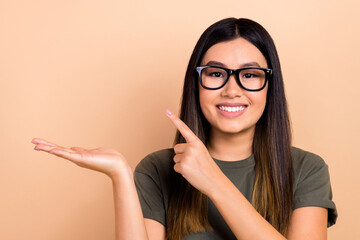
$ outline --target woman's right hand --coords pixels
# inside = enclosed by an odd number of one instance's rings
[[[76,147],[66,148],[47,141],[39,138],[35,138],[31,141],[36,145],[34,150],[43,151],[67,159],[71,161],[79,166],[90,169],[98,171],[106,174],[112,179],[122,174],[131,172],[130,166],[128,164],[124,156],[117,151],[113,149],[100,147],[95,149],[85,149],[80,147]]]

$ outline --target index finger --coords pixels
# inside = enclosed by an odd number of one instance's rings
[[[197,141],[199,140],[198,138],[186,124],[179,118],[169,110],[166,110],[166,113],[169,118],[182,135],[188,143],[191,142]]]

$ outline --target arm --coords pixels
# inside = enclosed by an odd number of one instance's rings
[[[113,188],[114,205],[115,211],[115,226],[116,238],[117,240],[124,239],[148,239],[146,231],[143,217],[139,201],[133,180],[132,173],[130,169],[128,169],[127,173],[116,176],[112,178]]]
[[[288,239],[295,240],[313,239],[320,240],[327,239],[327,225],[328,211],[326,208],[318,207],[305,207],[299,208],[294,210],[291,217],[289,229],[288,234]]]
[[[147,232],[149,239],[154,240],[165,240],[165,229],[164,225],[154,220],[145,218],[144,220]]]
[[[113,185],[114,198],[115,208],[115,219],[116,235],[116,239],[140,239],[161,240],[165,240],[165,227],[157,221],[150,219],[145,218],[144,220],[135,186],[132,173],[130,169],[129,169],[128,173],[130,177],[125,177],[123,180],[121,176],[112,179]]]
[[[231,229],[238,239],[286,239],[260,215],[240,192],[224,174],[218,181],[219,185],[213,188],[210,193],[209,196]],[[327,209],[319,207],[304,207],[294,210],[291,219],[287,239],[292,240],[302,240],[306,239],[317,240],[325,240],[327,231]]]
[[[271,239],[285,239],[275,228],[264,219],[233,184],[222,172],[213,160],[204,145],[180,119],[172,113],[168,112],[168,116],[173,123],[186,139],[186,143],[178,144],[173,148],[176,154],[174,158],[174,170],[182,175],[196,188],[205,194],[211,199],[230,228],[237,238],[242,240]],[[326,239],[327,215],[326,209],[318,207],[296,209],[292,216],[289,231],[288,239],[303,239],[322,240]]]
[[[87,168],[101,172],[109,176],[112,180],[114,197],[115,212],[116,240],[124,239],[165,239],[165,237],[161,238],[154,238],[154,233],[160,232],[165,232],[164,226],[155,224],[150,220],[144,220],[136,190],[131,169],[122,155],[115,150],[104,148],[91,149],[91,150],[76,147],[70,148],[65,148],[54,144],[42,139],[34,138],[31,143],[36,144],[35,149],[36,150],[44,151],[49,153],[69,160],[82,167]],[[149,231],[149,238],[148,237],[146,229]]]

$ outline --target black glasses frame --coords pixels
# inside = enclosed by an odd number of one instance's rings
[[[199,80],[202,87],[209,90],[216,90],[221,88],[226,85],[231,75],[234,74],[235,76],[236,81],[240,87],[248,91],[259,91],[263,89],[264,89],[268,80],[272,73],[272,69],[256,67],[249,67],[237,69],[229,69],[217,66],[199,66],[195,68],[199,76]],[[257,89],[248,89],[243,86],[239,78],[239,72],[243,70],[247,70],[248,69],[258,69],[264,71],[265,75],[265,80],[264,84],[261,88]],[[227,72],[227,78],[221,86],[216,88],[210,88],[203,85],[201,74],[203,69],[207,69],[205,68],[216,68],[221,69]]]

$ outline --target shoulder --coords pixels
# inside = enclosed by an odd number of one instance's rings
[[[294,163],[301,164],[308,164],[325,163],[323,159],[318,155],[304,150],[296,147],[292,147],[292,151],[293,159]]]
[[[302,180],[308,176],[312,175],[322,170],[325,172],[327,172],[328,167],[323,158],[316,154],[300,149],[301,148],[292,147],[293,166],[295,179],[297,182]]]
[[[135,169],[135,172],[140,173],[148,174],[149,173],[155,172],[159,173],[159,171],[168,171],[169,167],[171,169],[173,165],[173,161],[174,153],[173,148],[167,148],[169,149],[165,149],[159,150],[149,154],[142,159],[138,164]]]
[[[134,173],[134,177],[135,183],[138,189],[142,190],[143,193],[148,191],[148,195],[154,195],[156,191],[159,196],[167,194],[171,180],[173,169],[174,164],[173,159],[174,154],[173,149],[163,149],[149,154],[143,159],[139,163],[136,167]]]

